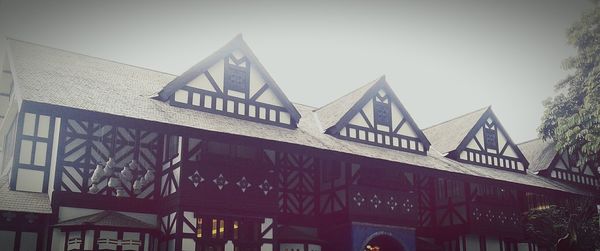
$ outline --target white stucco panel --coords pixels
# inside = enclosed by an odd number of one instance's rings
[[[215,81],[219,89],[223,90],[224,76],[224,62],[223,60],[219,60],[216,64],[209,68],[208,71],[212,77]]]
[[[191,81],[187,84],[188,86],[213,92],[217,92],[211,84],[206,75],[207,74],[202,74],[200,75]]]
[[[283,107],[283,106],[282,102],[278,99],[274,92],[270,89],[268,89],[260,95],[257,99],[257,101],[263,103],[281,107]]]

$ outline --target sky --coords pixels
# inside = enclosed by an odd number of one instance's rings
[[[472,0],[421,1],[413,0],[381,1],[247,1],[30,1],[0,0],[0,33],[8,37],[178,75],[222,46],[240,32],[258,58],[291,101],[316,107],[322,106],[383,75],[420,128],[425,128],[489,105],[515,143],[535,138],[543,111],[542,101],[555,94],[554,85],[569,74],[561,68],[561,62],[576,51],[567,43],[566,32],[568,27],[579,18],[584,11],[594,6],[589,0]]]

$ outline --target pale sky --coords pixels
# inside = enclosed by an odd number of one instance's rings
[[[547,0],[347,1],[168,1],[161,2],[139,1],[28,1],[4,0],[0,8],[0,31],[9,37],[178,75],[216,50],[240,33],[281,88],[293,102],[319,107],[385,74],[388,81],[417,124],[423,128],[490,105],[505,128],[516,143],[534,138],[543,112],[542,100],[554,94],[554,85],[568,74],[560,68],[562,60],[576,52],[567,44],[566,29],[579,18],[582,12],[594,6],[588,0]]]

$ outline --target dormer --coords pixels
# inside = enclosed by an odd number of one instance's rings
[[[590,187],[594,187],[600,190],[600,181],[599,166],[593,166],[591,162],[582,166],[577,164],[580,153],[576,153],[570,154],[557,152],[556,147],[554,142],[541,139],[535,139],[519,144],[520,149],[522,149],[523,153],[530,162],[529,171],[535,174],[581,186]]]
[[[167,102],[174,106],[212,113],[273,125],[291,128],[295,128],[300,118],[300,114],[284,94],[239,34],[223,47],[170,82],[159,93],[157,99]]]
[[[519,149],[513,142],[491,109],[491,106],[481,109],[433,126],[423,130],[425,134],[432,142],[432,147],[447,157],[461,162],[475,165],[525,173],[529,164],[524,156]]]
[[[381,77],[325,106],[316,111],[322,126],[327,134],[346,140],[403,151],[416,153],[425,155],[429,148],[430,143],[403,106],[386,81],[385,76]]]

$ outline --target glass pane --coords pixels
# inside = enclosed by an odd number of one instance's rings
[[[20,247],[20,251],[36,251],[37,243],[37,233],[31,232],[22,232],[21,234]]]
[[[14,249],[15,233],[16,232],[10,231],[0,231],[0,247],[1,247],[7,250],[12,250]]]

